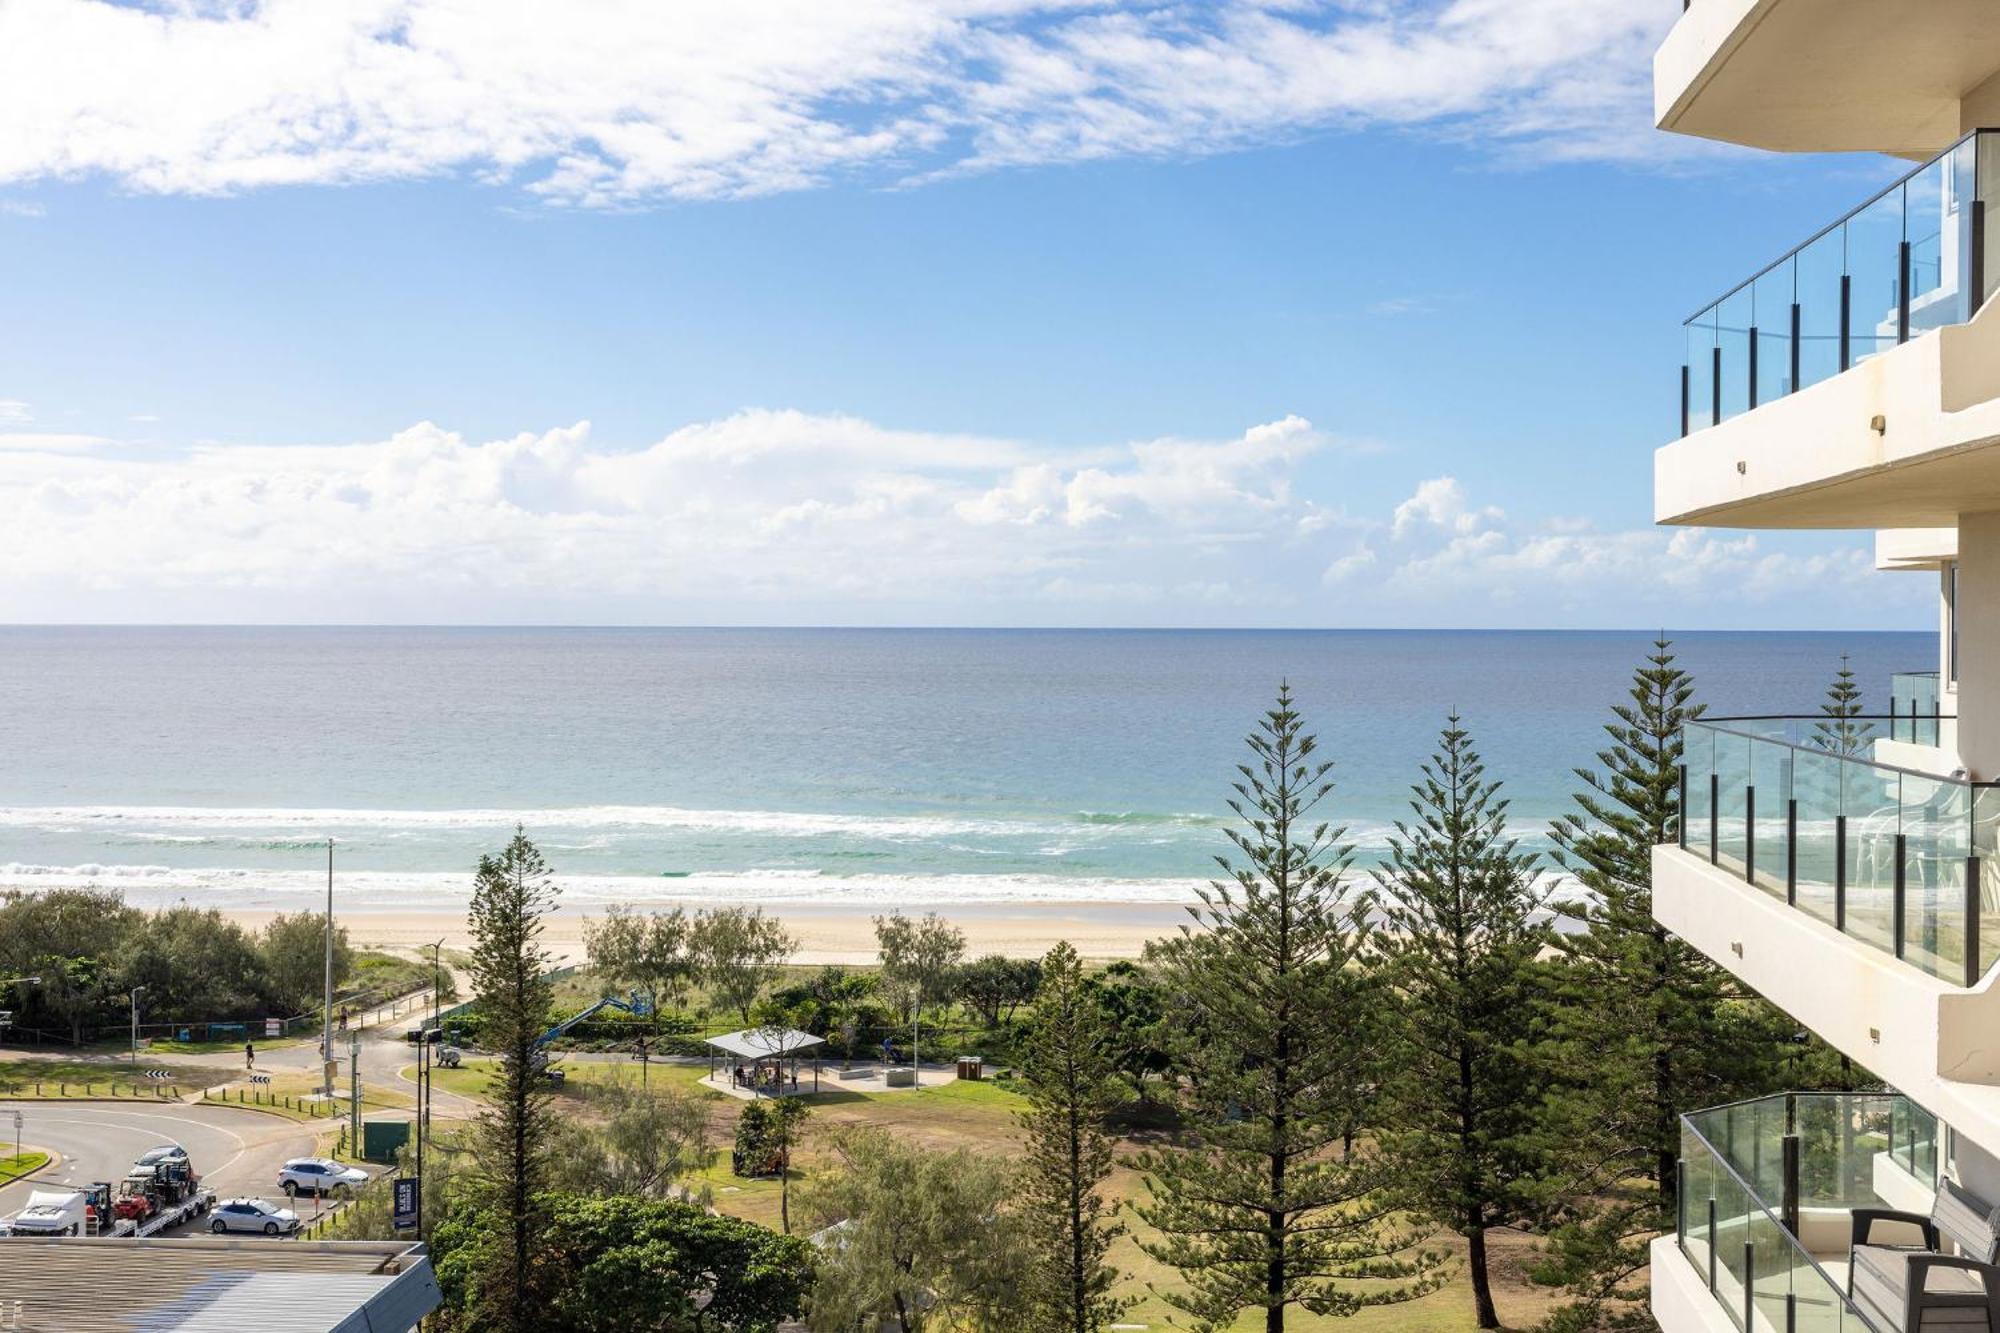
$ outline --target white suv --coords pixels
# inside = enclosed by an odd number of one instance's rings
[[[316,1194],[347,1193],[367,1183],[370,1176],[365,1172],[328,1159],[301,1158],[287,1161],[278,1173],[278,1186],[290,1197],[301,1193]]]
[[[259,1232],[268,1236],[293,1233],[299,1228],[300,1222],[295,1213],[254,1198],[239,1198],[218,1204],[211,1212],[210,1230],[217,1234],[232,1232]]]

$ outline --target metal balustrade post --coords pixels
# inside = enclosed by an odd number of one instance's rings
[[[1786,897],[1788,905],[1795,906],[1797,901],[1797,843],[1798,803],[1795,797],[1787,800],[1786,854]]]
[[[1898,311],[1898,345],[1908,342],[1910,332],[1912,248],[1907,238],[1899,244]]]
[[[1687,809],[1688,773],[1687,765],[1683,762],[1677,766],[1678,784],[1678,844],[1684,852],[1688,845],[1687,822]]]
[[[1845,932],[1846,920],[1847,859],[1846,854],[1847,832],[1847,816],[1843,813],[1835,817],[1835,924],[1838,931]]]
[[[1851,329],[1852,275],[1843,272],[1840,282],[1838,354],[1839,370],[1843,373],[1852,367]]]
[[[1906,846],[1906,834],[1899,832],[1894,837],[1894,853],[1895,859],[1892,896],[1892,925],[1894,956],[1901,961],[1905,955],[1906,879],[1905,852]]]
[[[1983,305],[1985,281],[1985,222],[1986,200],[1971,200],[1969,214],[1970,237],[1968,266],[1970,290],[1967,294],[1967,320],[1977,314]],[[1979,154],[1981,136],[1976,136],[1974,149],[1975,163]]]
[[[1796,1239],[1799,1233],[1800,1213],[1800,1139],[1796,1133],[1789,1132],[1782,1138],[1782,1184],[1783,1194],[1781,1215],[1785,1228]]]
[[[1710,778],[1709,825],[1709,857],[1712,865],[1719,863],[1719,775],[1711,771]]]
[[[1690,433],[1690,408],[1691,378],[1690,367],[1684,363],[1680,370],[1680,436],[1685,439]]]
[[[1684,1249],[1686,1235],[1686,1159],[1676,1158],[1676,1234]]]
[[[1750,410],[1758,407],[1759,327],[1754,323],[1749,327],[1747,405]]]
[[[1974,854],[1966,859],[1965,936],[1964,982],[1967,988],[1977,987],[1983,974],[1983,966],[1981,932],[1982,892],[1982,865],[1980,856]]]
[[[1745,838],[1744,877],[1747,883],[1755,884],[1755,791],[1754,784],[1745,786]]]
[[[1722,350],[1719,344],[1711,350],[1712,376],[1711,395],[1712,425],[1720,425],[1723,419],[1722,408],[1722,379],[1723,361]]]
[[[1787,393],[1795,392],[1800,388],[1801,370],[1801,352],[1802,308],[1799,302],[1793,302],[1790,311],[1790,342]]]
[[[1755,1329],[1755,1246],[1753,1241],[1746,1239],[1743,1245],[1744,1280],[1743,1303],[1743,1327],[1747,1332]]]

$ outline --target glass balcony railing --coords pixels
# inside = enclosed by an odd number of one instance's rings
[[[1935,1117],[1900,1095],[1868,1093],[1786,1093],[1682,1116],[1676,1233],[1679,1247],[1738,1330],[1847,1330],[1874,1333],[1874,1327],[1845,1296],[1845,1266],[1852,1208],[1885,1206],[1873,1187],[1876,1158],[1886,1155],[1928,1188],[1936,1189],[1938,1126]]]
[[[1684,727],[1681,847],[1742,875],[1747,882],[1835,929],[1953,985],[1976,986],[2000,934],[1983,923],[2000,908],[2000,785],[1943,777],[1878,763],[1870,756],[1891,719],[1818,717],[1706,718]]]
[[[2000,198],[2000,131],[1978,131],[1913,172],[1686,321],[1681,386],[1681,423],[1684,436],[1845,371],[1926,331],[1970,320],[2000,278],[2000,264],[1986,265],[1986,201]]]
[[[1929,746],[1941,745],[1942,701],[1938,671],[1896,673],[1892,675],[1889,735],[1893,740]]]

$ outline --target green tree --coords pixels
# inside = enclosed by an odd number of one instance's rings
[[[1030,1333],[1095,1333],[1114,1321],[1130,1304],[1109,1294],[1117,1275],[1105,1258],[1110,1244],[1123,1231],[1106,1216],[1116,1210],[1101,1191],[1113,1165],[1113,1146],[1104,1121],[1118,1100],[1104,1020],[1085,985],[1076,951],[1066,942],[1058,944],[1041,963],[1032,1034],[1023,1067],[1031,1108],[1020,1116],[1029,1142],[1020,1204],[1029,1244],[1036,1257],[1028,1292]]]
[[[1871,727],[1863,719],[1863,696],[1846,653],[1840,656],[1840,665],[1821,705],[1822,720],[1815,725],[1815,742],[1821,748],[1842,755],[1857,755],[1869,746]]]
[[[290,1014],[317,1008],[322,1004],[325,978],[325,914],[306,911],[293,914],[279,913],[267,923],[259,938],[259,949],[273,998]],[[345,926],[335,926],[333,980],[338,987],[353,974],[354,958]]]
[[[1247,742],[1251,753],[1229,803],[1243,825],[1227,832],[1246,865],[1217,858],[1228,879],[1208,886],[1192,913],[1205,932],[1189,930],[1162,951],[1159,971],[1176,1007],[1168,1011],[1181,1113],[1191,1132],[1188,1146],[1150,1150],[1140,1156],[1153,1200],[1138,1211],[1161,1234],[1142,1248],[1182,1273],[1187,1288],[1162,1294],[1204,1331],[1232,1327],[1240,1311],[1261,1309],[1266,1333],[1282,1333],[1291,1307],[1331,1317],[1416,1298],[1441,1285],[1445,1260],[1396,1219],[1388,1164],[1372,1152],[1335,1153],[1370,1096],[1370,1055],[1350,1019],[1384,1002],[1372,974],[1360,967],[1369,933],[1345,878],[1352,851],[1316,812],[1334,788],[1285,686]]]
[[[927,1001],[943,1000],[951,993],[953,976],[965,953],[965,938],[962,931],[932,911],[916,922],[899,912],[890,916],[873,918],[881,963],[881,984],[900,1007],[904,1021],[912,1025],[912,1065],[918,1066],[923,1007]]]
[[[592,1090],[604,1117],[599,1125],[563,1121],[558,1151],[552,1153],[551,1185],[558,1190],[579,1194],[675,1197],[686,1181],[713,1165],[717,1157],[707,1099],[672,1088],[644,1089],[623,1078]]]
[[[532,1326],[543,1333],[774,1333],[781,1323],[802,1314],[814,1275],[813,1251],[806,1242],[681,1202],[626,1196],[594,1198],[554,1193],[537,1196],[533,1207],[544,1219],[535,1254],[535,1287],[544,1293],[532,1314]],[[490,1205],[440,1225],[432,1242],[437,1274],[448,1308],[470,1313],[464,1329],[489,1328],[478,1313],[497,1304],[488,1288],[512,1239],[509,1219]]]
[[[15,1027],[66,1030],[72,1042],[83,1043],[87,1029],[122,1016],[115,1012],[120,1000],[116,962],[125,952],[125,944],[144,926],[144,913],[125,904],[118,893],[91,889],[58,888],[30,893],[0,893],[0,975],[41,977],[40,985],[19,987],[0,997],[0,1006],[15,1010]]]
[[[1141,1102],[1150,1104],[1160,1076],[1171,1067],[1161,1026],[1166,1011],[1157,982],[1139,961],[1117,959],[1085,979],[1085,985],[1105,1022],[1114,1069]],[[1157,947],[1150,942],[1146,949],[1149,960],[1157,956]]]
[[[500,1056],[488,1083],[488,1107],[480,1114],[477,1147],[487,1213],[497,1241],[482,1251],[492,1264],[477,1286],[479,1326],[519,1333],[543,1327],[531,1275],[542,1219],[538,1197],[549,1175],[548,1149],[554,1120],[537,1039],[549,1025],[554,990],[548,976],[550,956],[541,943],[542,917],[553,910],[558,893],[551,869],[520,829],[500,855],[480,858],[469,912],[473,945],[469,968],[482,1021],[481,1041]]]
[[[825,1136],[832,1163],[814,1172],[802,1192],[802,1208],[823,1230],[821,1267],[811,1301],[810,1327],[817,1333],[849,1333],[867,1317],[895,1320],[903,1333],[940,1329],[981,1333],[1019,1333],[1025,1316],[1022,1296],[1034,1263],[1017,1216],[1008,1207],[1016,1187],[1013,1172],[993,1155],[962,1150],[940,1152],[909,1144],[880,1129],[842,1126]]]
[[[116,968],[118,989],[128,992],[135,986],[144,986],[143,1011],[170,1021],[240,1020],[260,1015],[269,984],[258,945],[246,931],[213,908],[201,909],[181,904],[153,913],[125,939]]]
[[[750,1022],[752,1008],[760,994],[782,974],[783,967],[798,949],[798,940],[777,919],[765,916],[761,908],[728,907],[706,910],[696,915],[690,929],[689,949],[698,963],[699,975],[717,1004],[736,1012],[747,1026]]]
[[[1534,1215],[1540,1195],[1533,1183],[1542,1173],[1539,1072],[1534,1053],[1541,1027],[1537,960],[1550,935],[1541,919],[1535,857],[1521,853],[1506,829],[1507,803],[1454,713],[1412,791],[1412,820],[1396,822],[1387,866],[1376,874],[1383,929],[1376,937],[1393,1002],[1384,1008],[1392,1024],[1383,1143],[1406,1197],[1426,1216],[1466,1238],[1477,1326],[1500,1328],[1491,1288],[1486,1242],[1488,1227],[1511,1224]]]
[[[1042,964],[1035,959],[1013,959],[1000,954],[989,954],[958,967],[951,989],[960,1001],[974,1012],[988,1029],[994,1029],[1011,1020],[1021,1006],[1033,1000],[1042,981]]]
[[[1656,922],[1652,910],[1652,858],[1656,847],[1679,840],[1682,725],[1701,716],[1693,681],[1662,638],[1635,672],[1625,701],[1614,706],[1596,768],[1580,768],[1576,811],[1559,819],[1551,830],[1558,862],[1582,889],[1560,908],[1583,929],[1556,937],[1565,957],[1556,974],[1561,988],[1552,1035],[1552,1067],[1568,1075],[1550,1097],[1548,1132],[1565,1150],[1562,1222],[1543,1276],[1566,1284],[1577,1297],[1574,1327],[1615,1326],[1628,1316],[1643,1321],[1645,1243],[1674,1218],[1679,1114],[1764,1090],[1783,1068],[1793,1028],[1761,1001],[1740,991],[1726,973]]]
[[[682,907],[663,912],[642,913],[625,904],[611,904],[601,920],[587,922],[583,928],[589,968],[615,987],[647,991],[659,1009],[684,1005],[688,990],[698,977],[701,965],[694,948],[693,924]]]

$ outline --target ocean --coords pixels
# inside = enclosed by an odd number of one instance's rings
[[[475,861],[522,824],[558,870],[568,907],[631,900],[952,909],[953,905],[1181,901],[1214,870],[1243,739],[1284,679],[1335,766],[1331,817],[1347,826],[1361,865],[1378,860],[1448,710],[1458,710],[1511,801],[1511,825],[1531,849],[1569,801],[1652,634],[1641,632],[292,628],[15,628],[0,628],[0,888],[97,883],[146,905],[180,899],[235,909],[304,907],[321,891],[330,837],[347,909],[455,909],[465,902]],[[1934,665],[1930,633],[1685,633],[1675,643],[1712,713],[1812,712],[1846,652],[1873,711],[1886,711],[1889,673]]]

